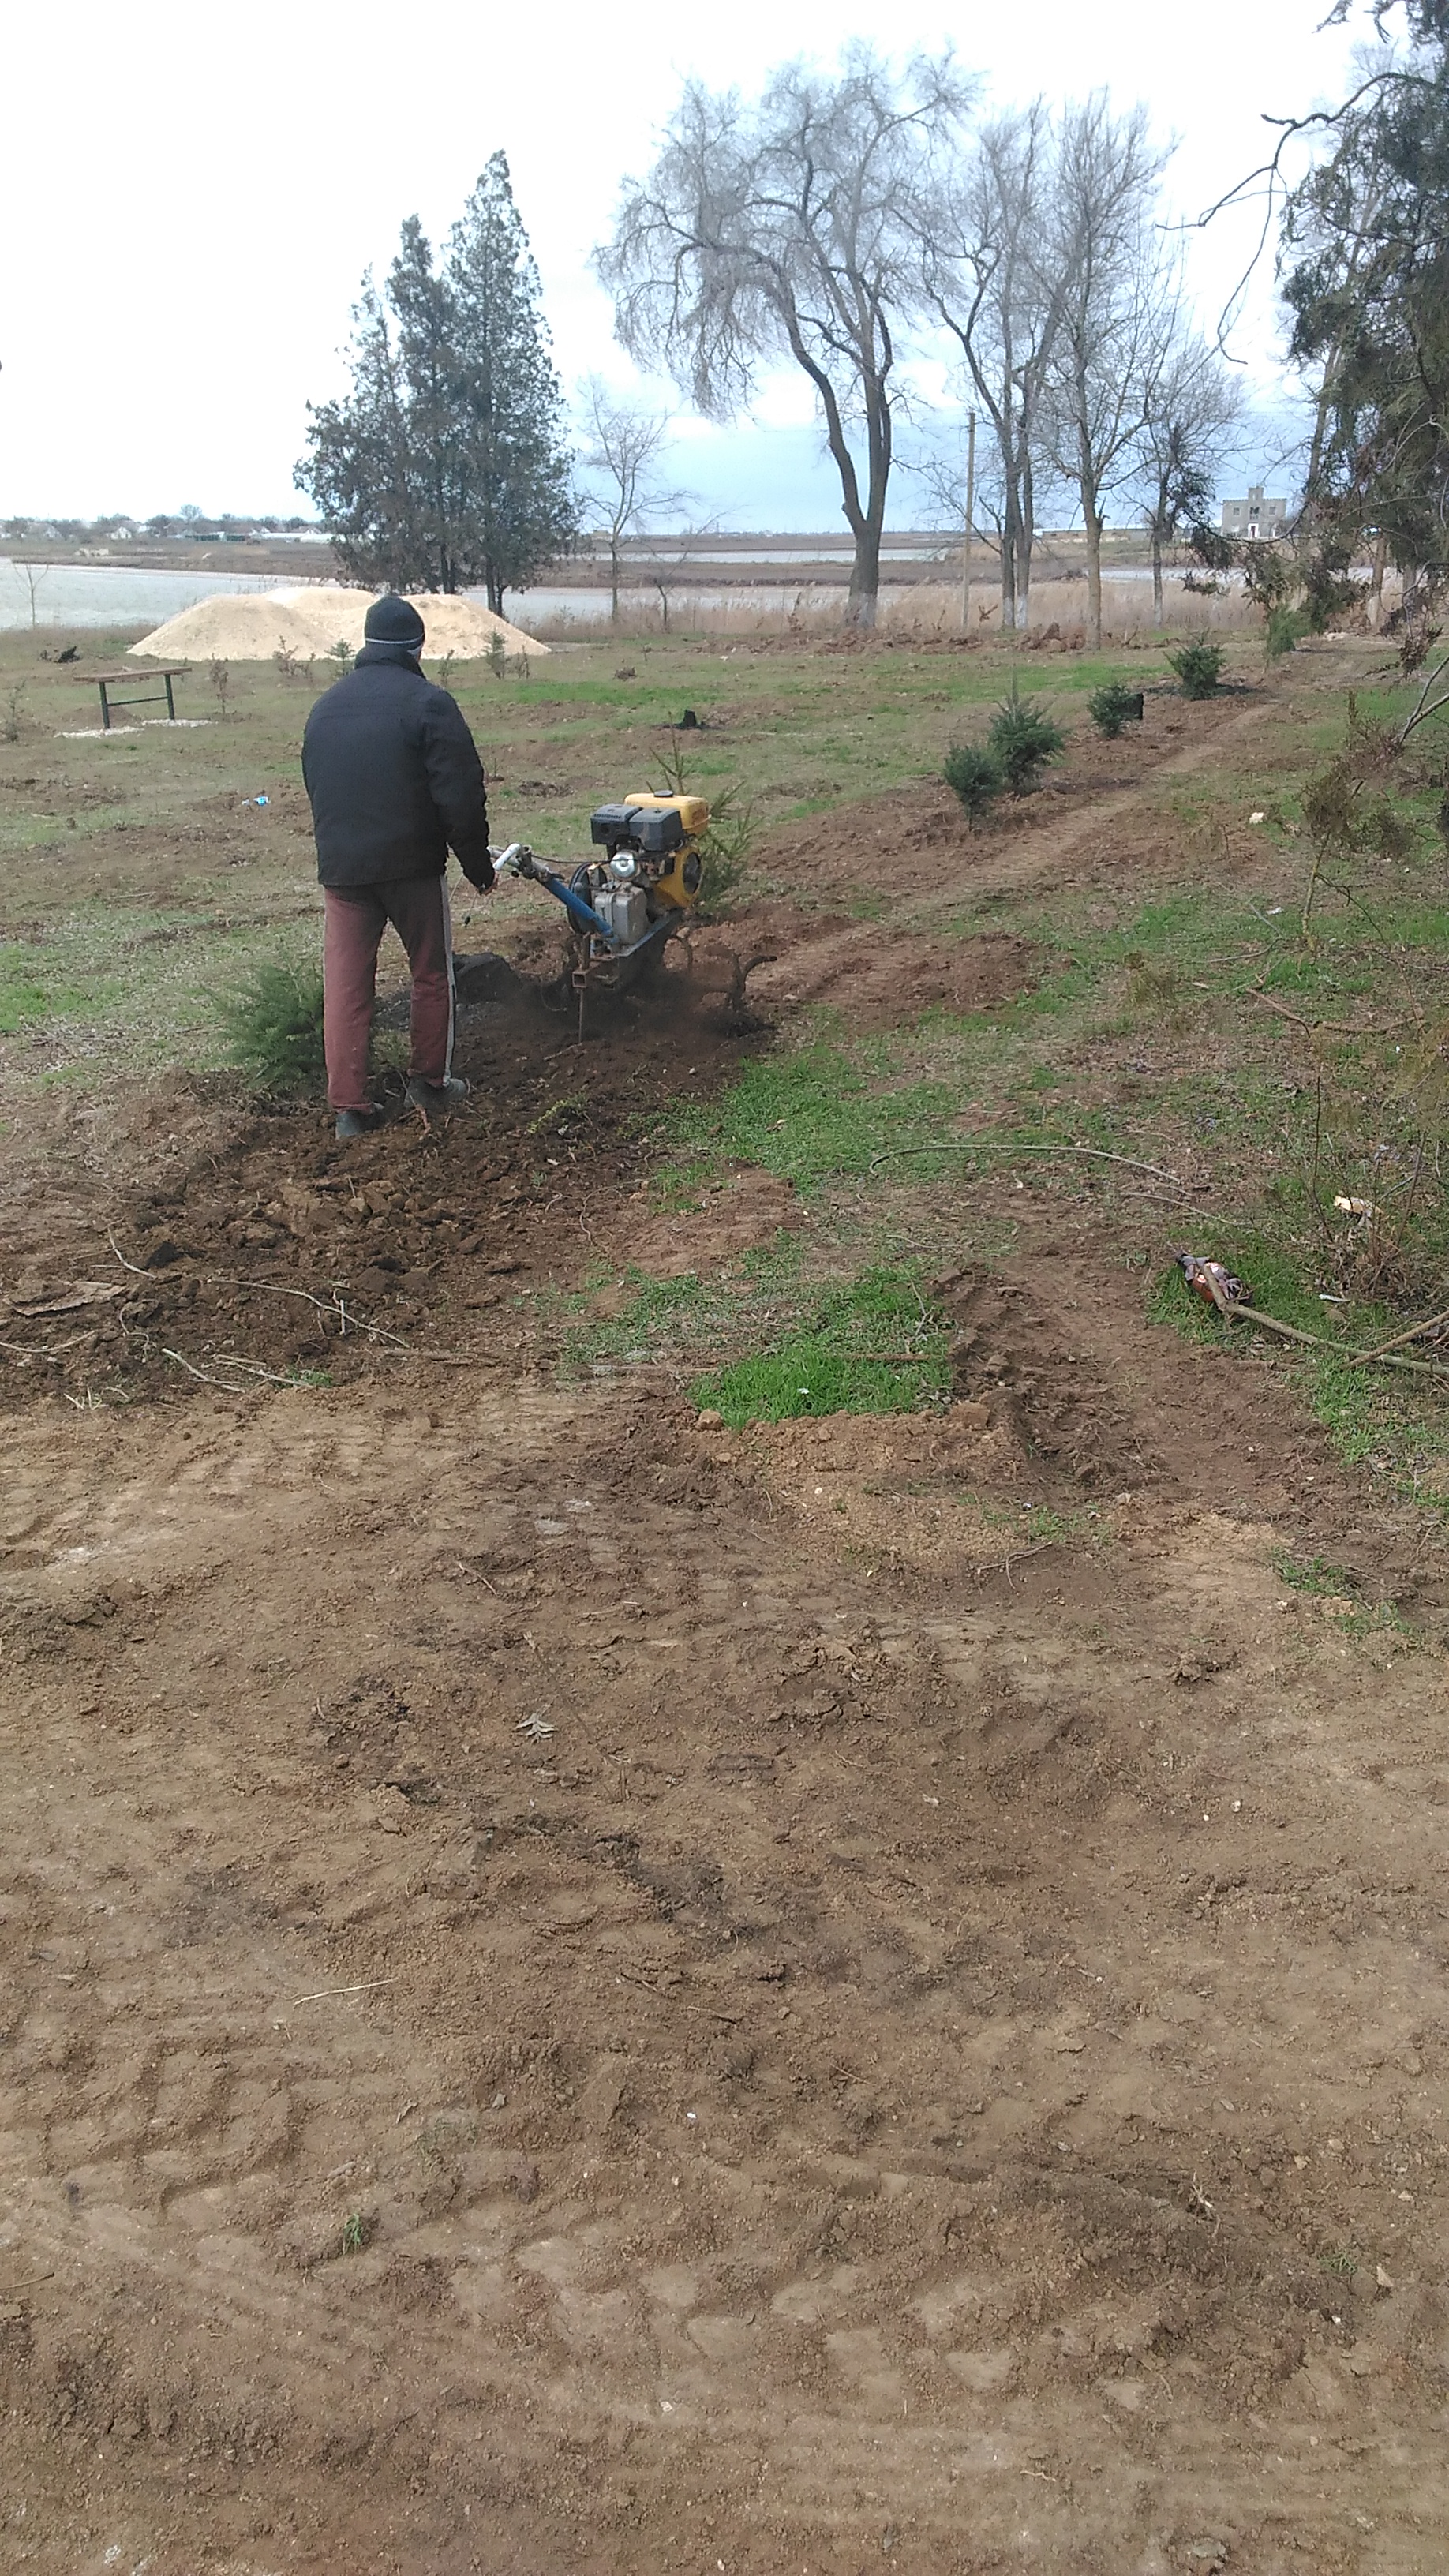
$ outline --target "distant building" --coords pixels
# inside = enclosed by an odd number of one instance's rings
[[[1256,541],[1281,537],[1287,530],[1287,505],[1284,499],[1265,498],[1264,486],[1251,487],[1245,499],[1225,501],[1222,506],[1221,532],[1226,536],[1234,536]]]

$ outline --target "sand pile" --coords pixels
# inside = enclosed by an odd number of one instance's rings
[[[366,612],[376,594],[352,586],[320,585],[283,586],[263,593],[212,596],[177,614],[129,649],[136,656],[158,659],[217,657],[233,661],[267,660],[284,646],[303,659],[327,655],[340,640],[356,651],[363,643]],[[426,626],[425,659],[439,659],[450,652],[465,661],[484,657],[496,633],[508,654],[544,655],[550,649],[470,598],[458,595],[410,594]]]

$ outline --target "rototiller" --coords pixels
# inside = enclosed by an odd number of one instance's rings
[[[519,842],[494,855],[495,872],[524,878],[545,888],[565,909],[574,939],[570,979],[578,998],[580,1039],[583,1035],[590,990],[623,991],[657,965],[670,939],[687,924],[698,902],[704,871],[700,843],[710,818],[707,802],[699,797],[638,792],[620,804],[602,805],[591,816],[590,839],[600,855],[562,874]]]

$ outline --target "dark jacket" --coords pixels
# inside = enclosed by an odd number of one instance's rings
[[[353,670],[314,703],[304,733],[302,768],[313,816],[320,881],[335,889],[444,872],[450,844],[467,876],[480,888],[492,883],[483,769],[469,727],[451,694],[426,680],[412,652],[400,644],[366,643]]]

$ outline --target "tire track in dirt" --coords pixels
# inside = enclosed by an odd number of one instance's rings
[[[2,1914],[12,2121],[0,2150],[0,2382],[22,2428],[37,2566],[77,2563],[47,2501],[87,2484],[99,2558],[121,2533],[177,2576],[200,2529],[227,2570],[255,2563],[250,2514],[288,2515],[298,2564],[387,2564],[379,2539],[461,2571],[490,2532],[525,2565],[657,2568],[686,2493],[708,2549],[731,2565],[882,2547],[985,2568],[1029,2531],[1041,2565],[1190,2567],[1207,2533],[1248,2569],[1277,2570],[1286,2534],[1328,2568],[1355,2510],[1386,2531],[1449,2529],[1437,2433],[1442,2172],[1430,2113],[1444,2061],[1433,1780],[1444,1770],[1444,1693],[1392,1655],[1353,1654],[1313,1600],[1281,1604],[1271,1556],[1293,1488],[1321,1479],[1307,1544],[1328,1543],[1355,1498],[1283,1398],[1144,1327],[1097,1264],[1061,1252],[964,1301],[983,1384],[953,1424],[798,1424],[739,1438],[695,1428],[663,1391],[333,1390],[147,1418],[33,1416],[15,1428],[0,1830],[16,1856]],[[1000,1571],[1021,1501],[1097,1492],[1097,1523]],[[866,1558],[857,1538],[884,1512],[895,1561]],[[1026,1442],[1059,1416],[1073,1431],[1055,1462]],[[1345,2242],[1363,2249],[1354,2275],[1322,2269]]]

